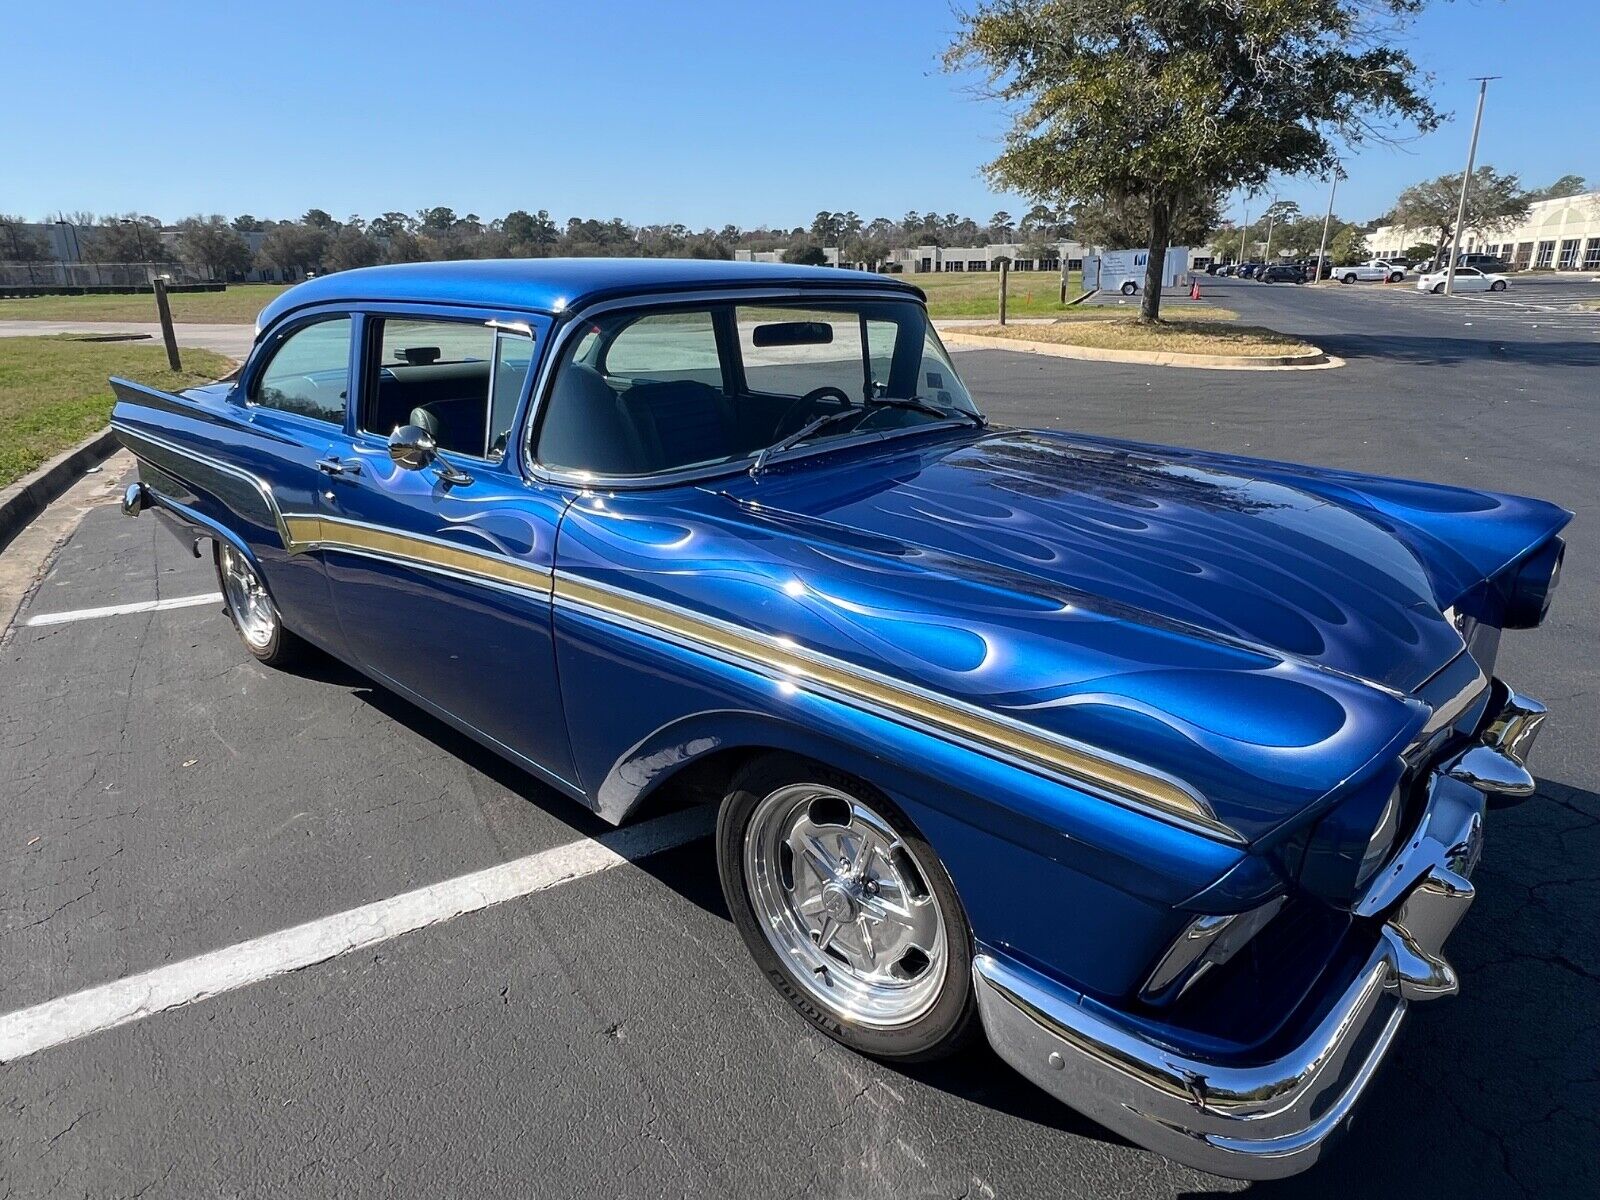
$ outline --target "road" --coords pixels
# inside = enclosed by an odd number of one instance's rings
[[[982,1048],[946,1064],[900,1070],[857,1057],[809,1031],[757,974],[728,920],[704,839],[190,1005],[57,1045],[0,1068],[0,1196],[386,1195],[715,1196],[1199,1196],[1243,1190],[1125,1144],[1043,1097]],[[1461,997],[1415,1010],[1349,1135],[1311,1175],[1257,1193],[1341,1197],[1370,1189],[1464,1196],[1598,1194],[1600,839],[1600,615],[1596,393],[1600,316],[1570,326],[1381,288],[1298,288],[1209,280],[1204,299],[1321,344],[1349,364],[1332,372],[1231,374],[1081,362],[983,350],[957,358],[973,392],[996,418],[1536,493],[1576,509],[1564,586],[1546,628],[1506,638],[1500,671],[1555,711],[1535,757],[1539,794],[1491,820],[1477,903],[1450,944],[1464,977]],[[417,711],[335,665],[297,676],[259,668],[238,645],[215,603],[31,625],[38,617],[210,593],[214,577],[152,528],[101,505],[88,513],[0,647],[0,1014],[521,857],[563,849],[602,832],[599,822]]]
[[[2,319],[0,323],[0,337],[53,336],[61,334],[76,334],[103,335],[125,333],[159,341],[162,335],[159,324],[152,322],[73,322]],[[253,341],[254,331],[252,325],[179,323],[173,327],[179,346],[211,350],[240,361],[247,356]]]

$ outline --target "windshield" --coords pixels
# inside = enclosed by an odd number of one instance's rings
[[[582,332],[566,341],[535,437],[534,456],[548,468],[599,475],[641,476],[754,459],[764,450],[977,417],[977,410],[919,304],[909,300],[833,300],[786,303],[734,303],[658,310],[629,309],[588,320]]]

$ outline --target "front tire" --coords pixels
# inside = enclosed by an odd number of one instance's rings
[[[303,661],[309,651],[308,644],[284,627],[275,605],[251,562],[230,544],[219,541],[214,545],[214,559],[226,611],[248,652],[266,665],[284,669]]]
[[[1352,274],[1347,274],[1342,277],[1342,283],[1349,285],[1353,285],[1357,280],[1356,274],[1350,273]]]
[[[1507,283],[1503,280],[1498,280],[1493,282],[1490,286],[1490,291],[1501,292],[1507,290]]]
[[[929,844],[888,799],[852,777],[792,754],[772,754],[752,761],[735,776],[720,810],[717,829],[718,870],[729,911],[752,956],[779,992],[814,1026],[857,1052],[902,1062],[931,1060],[954,1052],[975,1029],[971,931],[951,880]]]

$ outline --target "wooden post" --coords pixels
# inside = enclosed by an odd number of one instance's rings
[[[182,370],[164,279],[159,275],[152,279],[160,323],[170,369],[176,373]]]
[[[1009,260],[1003,258],[999,263],[999,324],[1005,326],[1007,319],[1007,302],[1009,267]]]
[[[1067,300],[1068,284],[1068,259],[1066,253],[1062,250],[1060,282],[1060,304],[1064,306]]]

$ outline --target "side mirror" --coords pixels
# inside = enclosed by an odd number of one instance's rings
[[[395,428],[388,440],[388,449],[391,459],[399,466],[408,470],[421,470],[433,463],[437,456],[437,447],[434,437],[420,425],[408,424]]]
[[[439,457],[436,439],[420,425],[409,424],[395,428],[388,440],[388,448],[391,459],[400,467],[407,470],[421,470],[431,466],[437,469],[439,481],[447,487],[471,484],[474,478]]]

